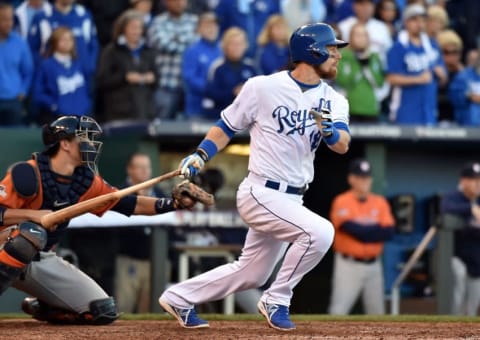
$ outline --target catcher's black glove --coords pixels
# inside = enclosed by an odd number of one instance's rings
[[[193,183],[186,180],[176,185],[172,191],[172,196],[174,200],[174,207],[178,209],[192,209],[197,201],[207,206],[212,206],[214,203],[214,196],[211,194],[205,191]]]

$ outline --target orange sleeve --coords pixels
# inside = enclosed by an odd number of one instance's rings
[[[37,193],[29,197],[25,197],[21,195],[16,191],[13,183],[12,174],[10,170],[8,170],[4,178],[0,182],[0,206],[1,206],[7,209],[40,209],[42,204],[42,200],[43,194],[41,185],[37,184]],[[27,162],[36,168],[36,164],[32,159]],[[0,226],[0,230],[1,229],[8,226]],[[37,179],[39,182],[38,174],[37,172]]]
[[[6,208],[12,208],[19,209],[24,208],[28,199],[21,196],[17,193],[14,187],[10,170],[0,183],[0,205]]]
[[[0,183],[0,205],[6,208],[23,209],[40,209],[43,202],[43,191],[37,166],[35,161],[32,159],[27,161],[35,170],[36,175],[37,179],[37,184],[36,193],[29,197],[26,197],[19,194],[15,189],[12,177],[12,173],[10,169],[7,172],[5,176]]]
[[[102,178],[98,175],[95,176],[89,189],[80,197],[79,202],[87,200],[91,198],[97,197],[101,195],[106,194],[117,191],[119,190],[109,184]],[[96,215],[101,216],[107,211],[111,209],[114,205],[118,203],[119,200],[116,200],[105,206],[96,209],[90,212]]]

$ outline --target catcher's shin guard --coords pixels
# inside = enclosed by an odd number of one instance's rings
[[[13,229],[3,247],[0,251],[0,295],[18,278],[25,267],[27,265],[31,262],[38,252],[45,247],[47,240],[47,233],[42,227],[32,222],[23,222],[15,229]]]
[[[92,318],[91,323],[97,325],[104,325],[109,324],[115,321],[120,315],[118,311],[113,297],[108,297],[108,298],[91,301],[89,307]]]
[[[31,315],[36,319],[40,321],[45,321],[53,324],[74,325],[104,325],[109,324],[118,319],[119,315],[113,297],[91,301],[89,305],[89,312],[79,313],[48,305],[48,304],[36,298],[28,297],[22,301],[22,310],[26,313]]]

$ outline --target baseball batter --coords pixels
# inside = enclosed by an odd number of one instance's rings
[[[68,222],[63,223],[50,230],[45,229],[40,225],[41,217],[48,213],[103,194],[118,190],[106,183],[96,172],[96,162],[102,142],[94,141],[102,131],[96,121],[89,117],[64,116],[43,127],[43,141],[46,149],[40,153],[35,153],[31,160],[14,164],[0,183],[0,295],[10,286],[12,286],[32,296],[25,299],[22,305],[23,310],[39,320],[55,323],[88,324],[108,324],[118,318],[116,304],[93,279],[55,254],[52,248],[56,245],[66,229]],[[174,210],[181,207],[191,208],[195,202],[188,198],[159,198],[131,195],[91,212],[101,216],[106,210],[111,209],[128,216],[133,214],[152,215]]]
[[[221,118],[209,131],[194,153],[186,157],[180,164],[181,171],[187,178],[195,175],[217,152],[225,147],[236,132],[249,128],[251,152],[248,166],[249,174],[240,185],[237,194],[237,205],[240,216],[250,226],[240,258],[233,263],[224,265],[173,286],[164,292],[159,299],[160,305],[186,328],[208,327],[208,322],[198,318],[193,305],[223,298],[229,294],[263,285],[270,276],[276,264],[282,256],[285,243],[291,243],[275,280],[265,292],[258,303],[258,309],[265,317],[269,325],[277,330],[288,331],[296,329],[289,316],[289,307],[294,287],[299,283],[303,276],[316,266],[330,247],[334,236],[334,228],[330,222],[303,206],[303,195],[314,176],[313,162],[317,148],[322,140],[335,152],[342,154],[347,152],[350,140],[348,124],[348,104],[345,98],[336,92],[321,79],[334,79],[341,55],[338,49],[348,44],[336,39],[334,31],[329,25],[318,23],[300,27],[290,37],[290,49],[295,68],[291,71],[284,71],[267,76],[254,77],[247,81],[233,103],[221,112]],[[319,111],[329,111],[332,119],[322,119]]]

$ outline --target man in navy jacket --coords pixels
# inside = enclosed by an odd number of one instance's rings
[[[441,204],[441,212],[453,214],[460,216],[465,220],[465,227],[455,232],[454,256],[452,260],[452,267],[454,280],[453,307],[452,313],[457,314],[466,314],[470,316],[475,316],[480,305],[480,253],[479,249],[480,245],[480,162],[467,163],[460,173],[458,189],[447,194],[443,198]]]

